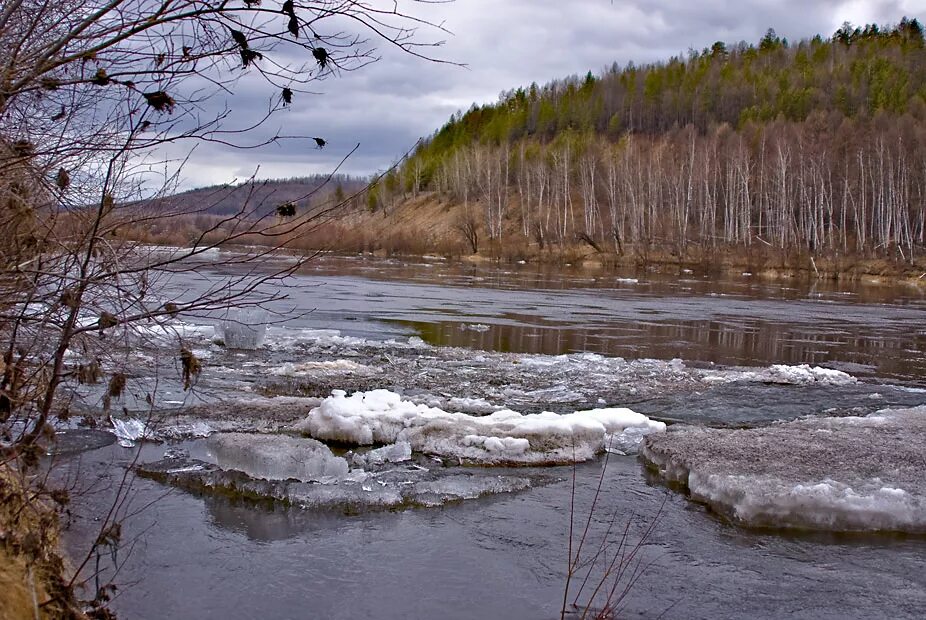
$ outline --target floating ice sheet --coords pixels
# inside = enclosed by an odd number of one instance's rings
[[[640,450],[646,461],[669,480],[686,484],[694,499],[705,502],[743,525],[839,531],[888,531],[926,532],[926,480],[923,476],[923,464],[926,460],[926,406],[907,409],[886,410],[864,417],[808,419],[743,430],[688,428],[645,439]]]
[[[488,495],[517,492],[548,481],[537,474],[496,475],[486,472],[445,469],[429,470],[414,466],[399,466],[374,474],[357,475],[353,472],[345,478],[320,482],[307,482],[294,479],[270,480],[252,477],[237,469],[223,469],[215,465],[186,457],[177,457],[137,466],[140,475],[195,492],[210,492],[264,501],[268,500],[311,510],[330,510],[353,514],[381,510],[439,506],[451,502],[474,499]]]
[[[347,359],[338,359],[334,360],[312,361],[296,363],[287,362],[270,370],[269,374],[273,375],[297,377],[340,374],[375,374],[377,369]]]
[[[489,464],[514,463],[524,464],[559,463],[588,460],[605,449],[608,436],[613,434],[627,451],[646,433],[665,431],[665,425],[629,409],[611,408],[580,411],[564,415],[548,412],[526,415],[510,410],[500,410],[486,416],[447,412],[441,409],[411,402],[388,390],[357,392],[348,397],[342,390],[335,390],[332,395],[311,411],[306,419],[296,425],[296,429],[318,439],[364,445],[408,442],[414,450],[446,457]],[[625,438],[621,435],[632,429]]]

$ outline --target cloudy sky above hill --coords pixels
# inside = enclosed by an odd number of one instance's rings
[[[445,39],[446,43],[429,54],[467,66],[431,63],[381,45],[381,61],[360,70],[312,85],[319,95],[298,95],[291,108],[271,118],[263,131],[325,137],[329,146],[319,151],[308,140],[294,140],[254,150],[238,151],[215,144],[200,144],[184,169],[182,183],[185,188],[239,180],[255,173],[262,179],[328,173],[356,144],[360,146],[341,171],[364,175],[386,168],[424,136],[431,134],[457,110],[496,101],[501,91],[590,71],[597,73],[614,62],[639,64],[685,54],[690,49],[701,49],[720,39],[728,43],[757,41],[770,28],[792,41],[835,31],[843,22],[893,24],[903,16],[926,18],[926,0],[635,0],[466,0],[421,4],[401,1],[409,13],[445,25],[452,34],[420,30],[422,40]],[[243,79],[234,96],[217,103],[233,109],[232,122],[247,122],[251,110],[265,108],[271,94],[265,84]]]

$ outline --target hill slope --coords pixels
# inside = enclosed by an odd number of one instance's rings
[[[879,257],[910,262],[923,252],[926,197],[926,51],[921,23],[905,18],[894,27],[842,28],[833,35],[790,44],[770,31],[757,45],[715,43],[710,49],[649,66],[614,67],[599,76],[576,77],[507,92],[498,103],[456,115],[367,194],[370,211],[409,213],[391,228],[379,229],[378,239],[428,229],[429,203],[442,202],[446,229],[429,236],[503,254],[536,254],[584,245],[603,255],[700,257],[762,251],[788,255]]]

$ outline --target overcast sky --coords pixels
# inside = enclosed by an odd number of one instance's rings
[[[457,110],[496,101],[500,91],[589,71],[597,73],[614,62],[641,64],[703,48],[718,40],[757,42],[769,27],[792,42],[819,33],[828,36],[844,22],[894,24],[903,16],[926,18],[926,0],[627,0],[458,0],[454,2],[416,6],[405,1],[411,13],[445,24],[453,35],[422,31],[422,39],[446,38],[446,45],[432,52],[438,57],[465,64],[466,68],[429,62],[381,46],[382,60],[365,68],[315,85],[318,95],[299,95],[291,108],[269,120],[268,131],[284,128],[284,133],[324,137],[329,145],[320,151],[306,141],[298,140],[250,151],[237,151],[216,145],[199,145],[184,170],[182,185],[188,188],[248,178],[258,168],[261,179],[327,173],[357,143],[361,146],[342,169],[346,173],[366,175],[389,166],[421,137],[431,134]],[[243,80],[234,96],[220,103],[230,106],[237,121],[247,120],[253,107],[264,108],[272,92],[263,84]]]

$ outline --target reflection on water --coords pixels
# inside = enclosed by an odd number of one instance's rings
[[[680,359],[727,365],[768,365],[773,363],[826,365],[859,376],[873,376],[922,382],[926,377],[926,330],[902,333],[887,329],[877,334],[872,326],[850,326],[832,329],[823,324],[813,327],[766,321],[732,319],[728,321],[651,321],[602,323],[586,327],[568,325],[511,325],[486,325],[484,330],[468,329],[459,322],[396,321],[411,329],[429,344],[506,352],[556,354],[587,352],[630,358]],[[532,318],[521,315],[520,320],[526,322]]]
[[[249,540],[259,542],[269,542],[287,539],[312,529],[334,528],[344,523],[344,515],[321,512],[312,512],[291,508],[256,506],[252,503],[237,503],[223,497],[205,494],[203,500],[209,523],[217,527],[246,536]]]
[[[752,277],[643,272],[618,275],[529,265],[511,266],[473,265],[436,260],[404,261],[366,257],[323,257],[312,261],[288,283],[271,283],[285,299],[276,309],[293,317],[290,327],[328,328],[367,338],[389,338],[418,335],[428,343],[497,351],[552,354],[587,351],[630,358],[684,359],[688,362],[711,362],[730,365],[827,364],[856,374],[926,383],[926,289],[903,285],[893,286],[825,281],[764,281]],[[191,291],[229,273],[226,267],[200,282],[190,275],[174,283],[178,290]]]
[[[128,618],[304,619],[504,618],[529,620],[558,618],[565,572],[572,468],[558,468],[552,472],[562,481],[518,495],[477,500],[443,508],[340,518],[292,510],[271,510],[178,491],[165,495],[163,486],[141,479],[134,481],[135,505],[146,506],[124,525],[125,540],[134,542],[117,578],[124,586],[114,601],[116,612]],[[630,591],[623,617],[708,618],[777,618],[785,608],[807,610],[798,617],[835,619],[880,617],[919,618],[926,601],[926,577],[922,570],[922,540],[878,537],[796,537],[738,529],[716,518],[701,507],[649,480],[635,458],[614,456],[607,462],[602,499],[592,519],[588,545],[594,549],[614,522],[621,533],[626,525],[633,545],[658,515],[657,525],[641,550],[646,570]],[[106,463],[129,464],[134,452],[111,445],[85,455],[90,475],[116,482],[123,471]],[[591,508],[603,462],[579,465],[576,477],[576,509],[581,527]],[[81,496],[82,514],[97,514],[109,504],[107,494]],[[93,520],[77,518],[74,524],[88,536],[96,532]],[[142,459],[158,457],[165,447],[142,448]],[[86,512],[88,501],[97,505]]]

